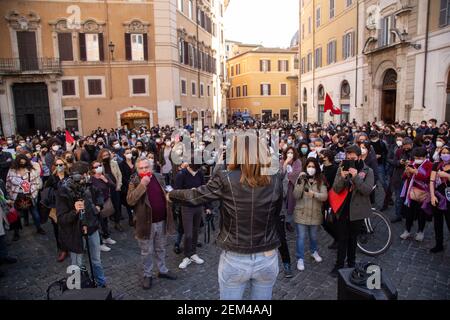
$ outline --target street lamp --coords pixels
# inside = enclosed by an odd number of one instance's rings
[[[109,44],[110,45],[108,45],[111,56],[111,59],[114,60],[114,54],[113,56],[114,52],[115,46],[112,42],[111,40]]]

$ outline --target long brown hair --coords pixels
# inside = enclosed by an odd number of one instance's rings
[[[270,158],[268,154],[268,150],[260,143],[256,143],[257,149],[256,155],[250,155],[250,150],[254,152],[254,148],[250,149],[250,141],[249,136],[245,136],[244,144],[244,151],[242,148],[238,148],[238,139],[235,135],[232,142],[233,144],[231,162],[227,167],[231,171],[239,169],[241,170],[240,184],[245,184],[252,188],[265,186],[270,184],[271,180],[269,175],[264,175],[262,171],[270,167]],[[253,164],[249,160],[256,160]],[[260,152],[262,156],[260,159]]]

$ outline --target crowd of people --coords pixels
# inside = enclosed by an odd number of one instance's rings
[[[320,226],[334,239],[328,248],[337,250],[335,267],[330,272],[334,277],[343,266],[354,267],[356,262],[357,237],[373,206],[383,211],[393,206],[392,223],[404,223],[405,229],[399,237],[404,240],[414,237],[415,241],[423,242],[426,223],[433,221],[435,245],[429,252],[436,253],[444,251],[444,219],[450,231],[450,126],[446,121],[438,126],[435,118],[418,124],[409,124],[404,121],[388,124],[377,122],[359,123],[297,124],[279,121],[270,123],[243,123],[203,127],[200,135],[190,125],[180,130],[170,127],[98,129],[85,136],[63,130],[20,136],[2,137],[0,143],[0,264],[13,264],[18,260],[7,252],[6,238],[9,233],[12,241],[20,241],[22,228],[29,225],[30,213],[38,236],[47,234],[41,224],[50,219],[55,240],[56,260],[61,263],[70,257],[71,264],[82,266],[87,243],[91,254],[94,277],[98,286],[108,285],[101,261],[101,253],[113,250],[116,243],[111,237],[111,228],[124,233],[124,219],[133,228],[142,259],[142,285],[144,289],[151,289],[154,268],[160,278],[175,280],[177,274],[166,265],[167,235],[178,234],[172,248],[175,254],[181,255],[179,269],[185,269],[192,263],[201,264],[206,263],[197,252],[201,227],[207,220],[220,219],[220,229],[215,243],[222,249],[219,266],[220,298],[225,299],[240,299],[248,282],[252,284],[252,299],[270,299],[279,270],[277,251],[281,257],[284,276],[289,278],[293,276],[286,232],[296,232],[296,266],[299,271],[305,271],[305,236],[309,237],[309,253],[317,264],[332,257],[321,256],[317,238]],[[253,150],[247,136],[241,156],[237,150],[237,139],[229,139],[229,133],[262,132],[251,129],[265,129],[280,139],[267,139],[267,149],[257,144],[256,164],[250,160]],[[262,173],[267,166],[267,159],[279,161],[279,169],[269,175]],[[330,198],[340,196],[343,200],[338,207],[331,205]],[[188,139],[192,150],[187,154],[184,139]],[[376,201],[375,193],[382,195],[384,201]],[[211,144],[220,145],[217,149],[208,148]],[[176,156],[182,156],[182,161],[175,161]],[[203,162],[194,161],[199,155]]]

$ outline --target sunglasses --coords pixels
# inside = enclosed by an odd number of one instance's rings
[[[64,167],[64,164],[56,164],[57,167]]]
[[[99,166],[95,166],[92,168],[96,169],[97,168],[102,167],[102,165],[97,165]]]

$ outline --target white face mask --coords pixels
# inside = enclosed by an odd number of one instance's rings
[[[133,155],[129,153],[130,154],[127,154],[125,155],[126,159],[132,159]]]
[[[52,150],[56,152],[57,151],[59,150],[59,146],[57,145],[56,145],[52,147]]]
[[[293,155],[294,156],[292,153],[288,153],[287,155],[287,159],[293,159]]]
[[[165,146],[170,146],[171,144],[170,140],[169,142],[168,140],[165,144],[167,145]]]
[[[26,145],[26,143],[20,143],[21,148],[22,147],[25,147]]]
[[[159,139],[160,138],[156,139],[156,143],[158,143],[158,144],[162,141]]]
[[[103,172],[103,167],[99,167],[95,169],[95,172],[98,174],[102,174]]]
[[[440,141],[437,141],[436,143],[436,147],[440,148],[443,147],[444,143]]]
[[[308,167],[307,170],[307,174],[310,176],[314,176],[316,173],[316,169],[314,168]]]
[[[10,145],[14,142],[12,140],[7,140],[8,145]]]
[[[416,159],[414,162],[415,164],[420,165],[425,161],[422,159]]]
[[[361,154],[363,155],[367,154],[367,149],[363,148],[361,148]]]
[[[152,159],[150,159],[148,160],[151,167],[152,169],[154,165],[154,160]]]
[[[398,140],[396,143],[398,147],[401,147],[403,145],[402,141]]]
[[[114,147],[117,151],[118,150],[121,148],[120,144],[115,144]]]

